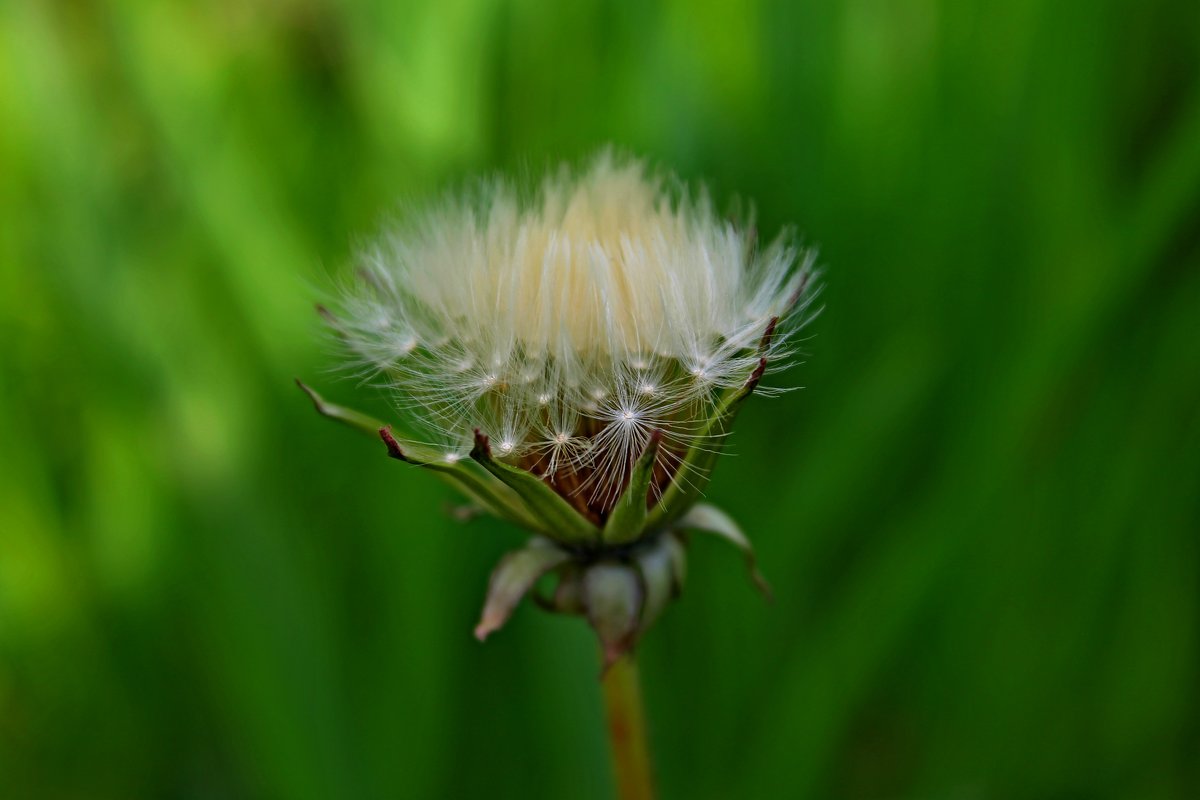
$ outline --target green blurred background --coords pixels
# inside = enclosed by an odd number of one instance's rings
[[[592,638],[583,624],[525,608],[484,647],[470,636],[491,564],[523,537],[490,520],[460,526],[443,514],[448,489],[385,458],[381,447],[314,416],[293,375],[383,416],[386,403],[335,376],[311,304],[400,197],[419,197],[472,174],[581,157],[610,141],[757,204],[765,235],[792,221],[822,250],[827,292],[806,363],[784,378],[807,389],[750,405],[709,495],[745,523],[779,598],[764,606],[731,551],[704,540],[694,545],[689,588],[640,649],[662,792],[666,798],[1192,798],[1200,796],[1200,10],[1197,2],[866,0],[838,3],[363,2],[7,2],[0,16],[0,798],[605,798],[611,793]]]

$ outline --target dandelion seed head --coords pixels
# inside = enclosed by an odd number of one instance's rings
[[[447,443],[447,462],[461,459],[474,428],[487,432],[497,453],[558,482],[573,474],[601,515],[655,429],[664,433],[661,461],[668,478],[700,430],[698,415],[724,391],[743,386],[764,356],[773,367],[784,366],[793,352],[792,334],[806,321],[813,296],[813,253],[798,248],[787,234],[759,249],[750,230],[718,215],[705,191],[690,189],[638,161],[604,152],[579,171],[554,170],[529,194],[498,178],[412,213],[359,254],[360,282],[346,292],[335,327],[355,371],[375,374],[391,388],[409,425],[431,441]]]

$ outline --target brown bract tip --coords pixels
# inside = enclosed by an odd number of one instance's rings
[[[746,386],[746,391],[753,391],[759,383],[765,372],[768,360],[764,357],[759,360],[758,365],[748,379]]]
[[[474,446],[471,452],[472,458],[481,459],[490,459],[491,455],[489,439],[487,435],[482,433],[480,429],[474,428]]]
[[[805,293],[813,275],[813,269],[806,269],[797,288],[788,300],[787,304],[787,308],[791,309],[798,303]]]
[[[778,315],[770,319],[760,343],[760,351],[767,352],[780,319]]]
[[[317,392],[298,378],[295,378],[295,383],[308,397],[312,403],[315,409],[320,415],[336,419],[337,415]]]
[[[392,434],[389,427],[385,426],[379,429],[379,435],[387,447],[389,457],[404,461],[407,460],[399,443]]]

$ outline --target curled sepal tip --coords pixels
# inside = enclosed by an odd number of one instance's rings
[[[368,435],[375,436],[377,431],[383,427],[383,423],[357,410],[331,403],[325,400],[320,394],[297,378],[295,381],[297,385],[309,398],[313,404],[316,411],[321,415],[339,422]]]
[[[465,495],[476,504],[494,515],[534,531],[542,531],[541,525],[515,493],[475,464],[464,459],[449,459],[411,444],[401,444],[388,426],[382,426],[375,432],[385,445],[389,457],[432,471]]]
[[[473,468],[461,460],[447,459],[412,445],[402,446],[392,433],[390,427],[362,412],[326,401],[318,392],[296,378],[296,384],[309,397],[318,413],[368,435],[377,436],[385,443],[389,457],[432,470],[478,505],[495,515],[532,530],[539,530],[538,522],[508,488],[477,467]]]
[[[694,506],[678,521],[677,526],[681,529],[709,533],[716,535],[735,545],[743,554],[752,581],[762,594],[769,600],[773,600],[772,589],[757,567],[757,559],[752,544],[734,521],[724,512],[712,505],[700,503]]]
[[[482,641],[492,632],[502,627],[511,615],[514,608],[542,575],[562,565],[570,558],[570,554],[544,538],[534,537],[525,548],[506,554],[494,570],[490,579],[488,592],[481,618],[474,630],[475,637]]]

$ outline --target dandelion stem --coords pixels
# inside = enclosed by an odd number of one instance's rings
[[[654,791],[652,769],[646,732],[646,725],[638,670],[633,654],[626,654],[610,666],[602,680],[606,708],[607,724],[612,755],[618,800],[654,800]]]

